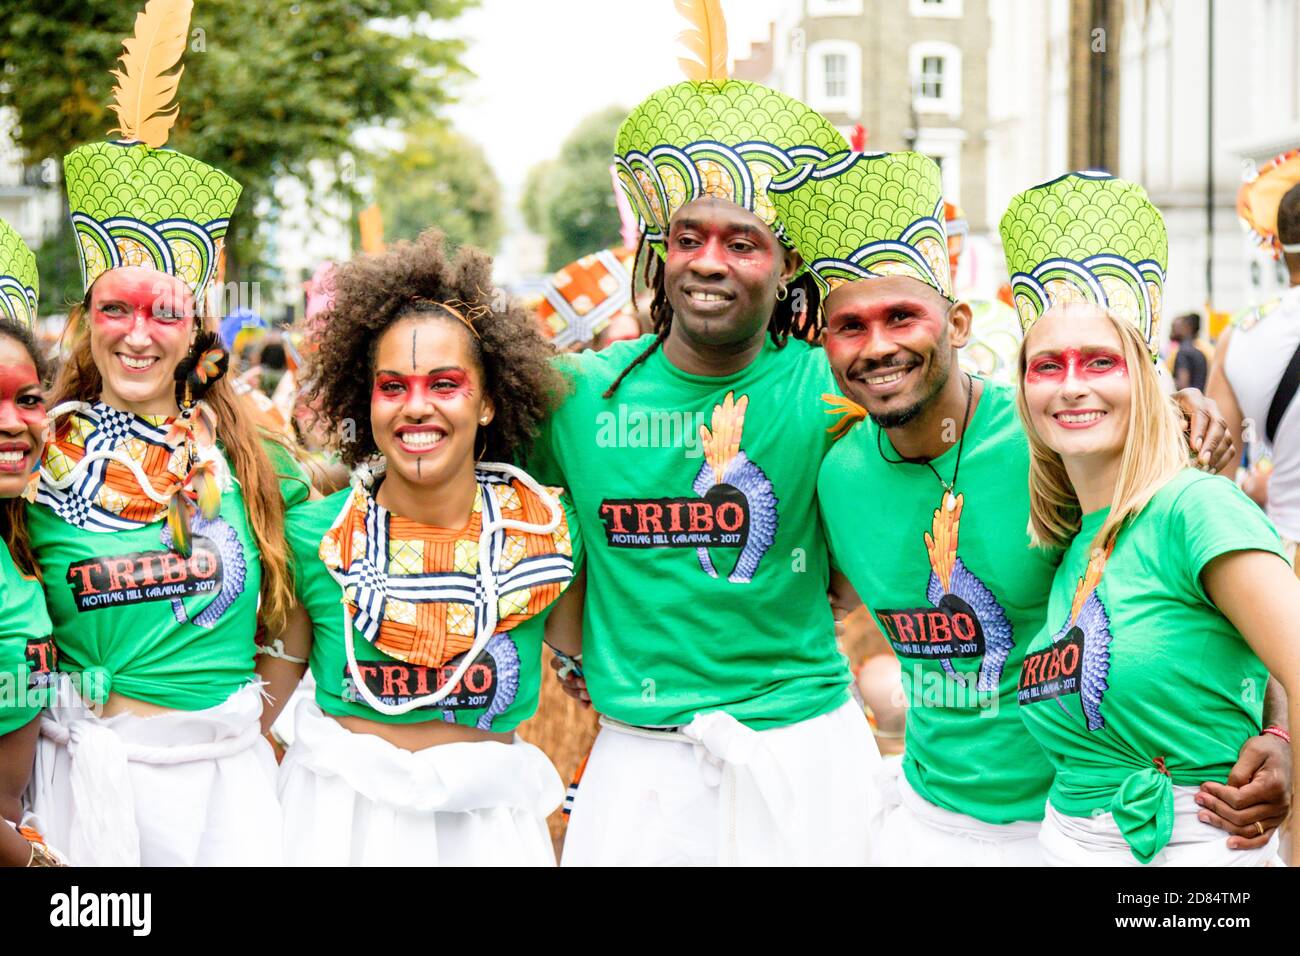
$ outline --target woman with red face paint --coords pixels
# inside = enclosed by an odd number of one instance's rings
[[[65,180],[82,262],[85,296],[68,317],[72,351],[52,391],[54,433],[44,455],[36,500],[27,513],[59,652],[60,686],[67,687],[42,719],[31,802],[52,841],[77,864],[218,865],[279,862],[281,845],[274,758],[259,726],[263,700],[254,667],[258,619],[277,629],[293,600],[283,543],[284,497],[306,498],[307,484],[293,481],[293,464],[255,429],[253,416],[223,376],[227,359],[203,317],[203,303],[241,187],[221,171],[161,145],[167,136],[154,118],[138,116],[135,98],[116,107],[124,140],[82,146],[65,157]],[[173,47],[157,20],[188,17],[188,0],[151,0],[122,61],[127,74],[160,77],[185,46]],[[155,107],[169,98],[163,89],[138,99]]]
[[[363,256],[337,269],[335,307],[326,315],[308,389],[353,474],[352,487],[294,510],[286,525],[301,611],[292,616],[284,641],[290,654],[309,660],[317,691],[295,707],[293,742],[281,766],[280,797],[285,812],[285,857],[292,864],[367,865],[555,865],[545,819],[563,799],[562,783],[546,755],[513,733],[537,708],[543,637],[561,654],[576,655],[581,592],[571,586],[583,556],[577,529],[559,494],[509,464],[533,435],[561,387],[534,321],[520,307],[494,304],[488,257],[468,248],[449,262],[437,233],[425,233],[417,243],[399,243],[380,256]],[[281,661],[271,689],[295,687],[303,669]]]
[[[36,564],[27,535],[23,499],[30,496],[46,439],[46,412],[42,388],[45,366],[30,329],[36,310],[38,284],[35,257],[8,224],[0,220],[0,819],[9,826],[0,825],[0,866],[59,866],[57,858],[45,845],[33,819],[24,817],[21,799],[30,777],[39,728],[39,714],[48,701],[48,688],[56,663],[56,652]]]
[[[1294,623],[1300,592],[1275,529],[1233,483],[1192,468],[1178,415],[1163,395],[1154,362],[1167,240],[1160,215],[1139,187],[1101,174],[1079,172],[1015,196],[1001,224],[1016,304],[1027,329],[1019,357],[1019,409],[1030,441],[1030,533],[1036,545],[1065,551],[1052,583],[1045,627],[1027,647],[1018,684],[1019,713],[1055,768],[1039,842],[1047,862],[1056,865],[1271,865],[1279,856],[1276,836],[1259,848],[1233,850],[1209,821],[1202,781],[1251,789],[1234,769],[1243,742],[1262,732],[1290,740],[1284,727],[1261,728],[1265,685],[1271,672],[1288,691],[1290,724],[1300,721],[1300,628]],[[1252,824],[1259,837],[1283,821],[1280,817]],[[1061,221],[1065,210],[1077,210],[1086,230]],[[1039,221],[1053,223],[1050,235],[1030,231]]]

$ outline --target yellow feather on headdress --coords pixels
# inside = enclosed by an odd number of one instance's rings
[[[118,125],[110,132],[120,132],[124,140],[142,142],[153,148],[163,147],[178,115],[179,107],[173,104],[184,67],[168,73],[178,62],[186,49],[193,0],[149,0],[144,9],[137,14],[134,35],[123,42],[124,51],[120,58],[121,69],[111,71],[118,82],[113,91],[116,102],[109,107],[117,114]]]
[[[722,82],[729,78],[726,24],[721,5],[721,0],[675,0],[676,9],[693,25],[693,29],[685,30],[677,36],[695,58],[679,57],[679,63],[688,79],[697,82],[709,80]]]

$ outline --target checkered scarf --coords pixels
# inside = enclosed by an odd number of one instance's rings
[[[54,511],[62,520],[85,531],[106,532],[135,529],[164,519],[168,507],[148,495],[125,460],[133,461],[148,479],[157,495],[166,499],[182,486],[190,467],[185,447],[174,448],[164,440],[172,420],[163,416],[140,417],[100,402],[80,407],[61,422],[45,452],[36,501]],[[71,476],[75,476],[67,487],[59,487]]]
[[[488,615],[479,568],[480,532],[484,524],[503,517],[544,525],[551,515],[546,502],[522,483],[501,474],[479,469],[473,511],[464,529],[438,529],[393,514],[377,503],[368,488],[353,486],[347,512],[324,537],[318,552],[322,562],[343,581],[343,599],[352,612],[354,627],[368,642],[391,657],[426,666],[439,666],[472,647],[477,632],[488,625]],[[565,517],[549,536],[496,530],[489,543],[489,557],[498,592],[496,633],[507,631],[539,613],[556,600],[574,576],[570,532]]]

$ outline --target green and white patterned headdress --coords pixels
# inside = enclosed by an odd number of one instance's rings
[[[39,282],[35,256],[15,230],[6,221],[0,220],[0,317],[10,318],[30,327],[37,315],[39,291]]]
[[[1088,171],[1071,173],[1016,195],[999,223],[1013,297],[1022,327],[1025,332],[1054,305],[1079,302],[1101,304],[1138,327],[1153,354],[1157,353],[1168,243],[1164,219],[1140,186],[1100,172]]]
[[[163,147],[178,110],[171,104],[183,68],[168,74],[185,50],[192,0],[151,0],[137,16],[134,36],[125,40],[120,70],[113,71],[119,83],[114,89],[121,141],[90,144],[74,150],[63,159],[72,223],[77,236],[85,291],[104,271],[123,266],[146,266],[182,279],[198,301],[217,267],[228,226],[242,187],[228,175],[198,160]]]
[[[728,78],[726,27],[719,0],[678,0],[677,7],[694,27],[679,36],[696,58],[679,60],[690,79],[657,91],[635,108],[619,128],[615,145],[615,167],[618,180],[644,226],[647,241],[663,257],[670,220],[683,205],[705,196],[728,200],[751,212],[768,225],[786,246],[790,246],[765,191],[770,178],[799,164],[818,161],[848,146],[840,132],[816,111],[782,93],[757,84]]]
[[[825,293],[845,283],[886,276],[904,275],[928,284],[949,299],[953,298],[940,169],[930,158],[914,152],[880,153],[843,152],[816,164],[801,166],[771,181],[769,195],[795,245]]]
[[[645,226],[647,239],[662,257],[670,220],[683,205],[705,196],[726,199],[757,215],[789,247],[766,191],[772,177],[804,163],[821,160],[847,146],[841,133],[819,114],[790,97],[757,84],[734,80],[684,82],[658,91],[637,107],[622,124],[616,138],[616,168],[619,181]]]

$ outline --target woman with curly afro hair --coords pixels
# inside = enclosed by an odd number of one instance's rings
[[[468,247],[449,260],[440,233],[431,231],[378,255],[364,255],[337,269],[335,306],[322,317],[319,351],[308,377],[308,400],[316,404],[353,476],[351,487],[295,510],[286,528],[300,606],[282,637],[271,694],[282,701],[310,659],[316,694],[295,706],[293,740],[281,768],[280,794],[285,813],[286,860],[298,864],[365,865],[555,864],[545,820],[563,798],[563,785],[547,757],[513,732],[538,706],[543,638],[563,654],[576,655],[581,588],[571,587],[582,556],[576,524],[558,489],[544,488],[513,465],[564,387],[549,365],[550,351],[527,314],[491,288],[489,256]]]

